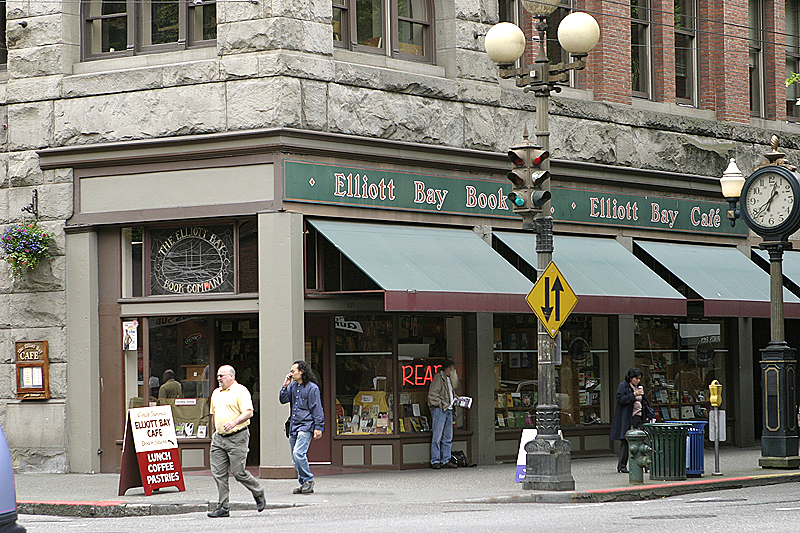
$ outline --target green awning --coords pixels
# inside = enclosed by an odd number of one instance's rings
[[[574,312],[606,314],[640,314],[666,316],[686,316],[686,299],[613,238],[564,236],[556,235],[554,239],[553,261],[578,297],[578,302]],[[530,265],[537,267],[536,236],[531,233],[494,232],[495,236]]]
[[[704,299],[704,316],[770,317],[770,284],[769,275],[736,247],[694,245],[643,241],[637,240],[636,244],[679,279]],[[785,288],[783,294],[786,316],[800,317],[800,300]]]
[[[500,256],[479,236],[471,230],[388,224],[346,222],[314,219],[309,221],[316,229],[385,292],[385,307],[387,311],[503,312],[532,312],[524,299],[534,284]]]

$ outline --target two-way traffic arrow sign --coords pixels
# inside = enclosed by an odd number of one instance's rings
[[[553,261],[551,262],[539,278],[527,296],[526,301],[542,323],[550,336],[555,338],[561,326],[572,312],[577,303],[577,297]]]

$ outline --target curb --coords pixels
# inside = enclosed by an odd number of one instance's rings
[[[491,503],[495,504],[512,503],[595,503],[651,500],[681,495],[758,486],[763,486],[800,481],[800,473],[793,473],[774,474],[678,482],[667,484],[654,484],[615,488],[565,492],[533,492],[526,494],[471,499],[451,500],[446,503]]]
[[[208,512],[216,503],[209,502],[167,503],[150,504],[146,503],[128,503],[121,501],[101,501],[91,502],[69,501],[17,501],[17,514],[42,515],[89,518],[107,518],[153,516],[183,514],[197,512]],[[266,509],[277,509],[293,507],[300,507],[307,504],[287,503],[267,503]],[[255,504],[231,503],[231,511],[257,510]]]

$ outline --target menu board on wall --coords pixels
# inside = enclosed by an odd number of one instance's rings
[[[49,382],[49,358],[47,341],[21,341],[15,343],[15,361],[17,381],[17,399],[27,400],[32,399],[50,399]]]

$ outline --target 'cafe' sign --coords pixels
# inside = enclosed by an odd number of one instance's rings
[[[286,201],[329,204],[357,207],[467,215],[497,218],[517,218],[506,199],[511,185],[507,180],[433,175],[292,161],[284,161],[284,193]],[[747,235],[746,225],[730,226],[725,217],[726,204],[722,201],[691,200],[662,196],[621,194],[614,192],[565,187],[553,181],[551,206],[553,219],[559,222],[612,226],[631,226],[677,232]]]

